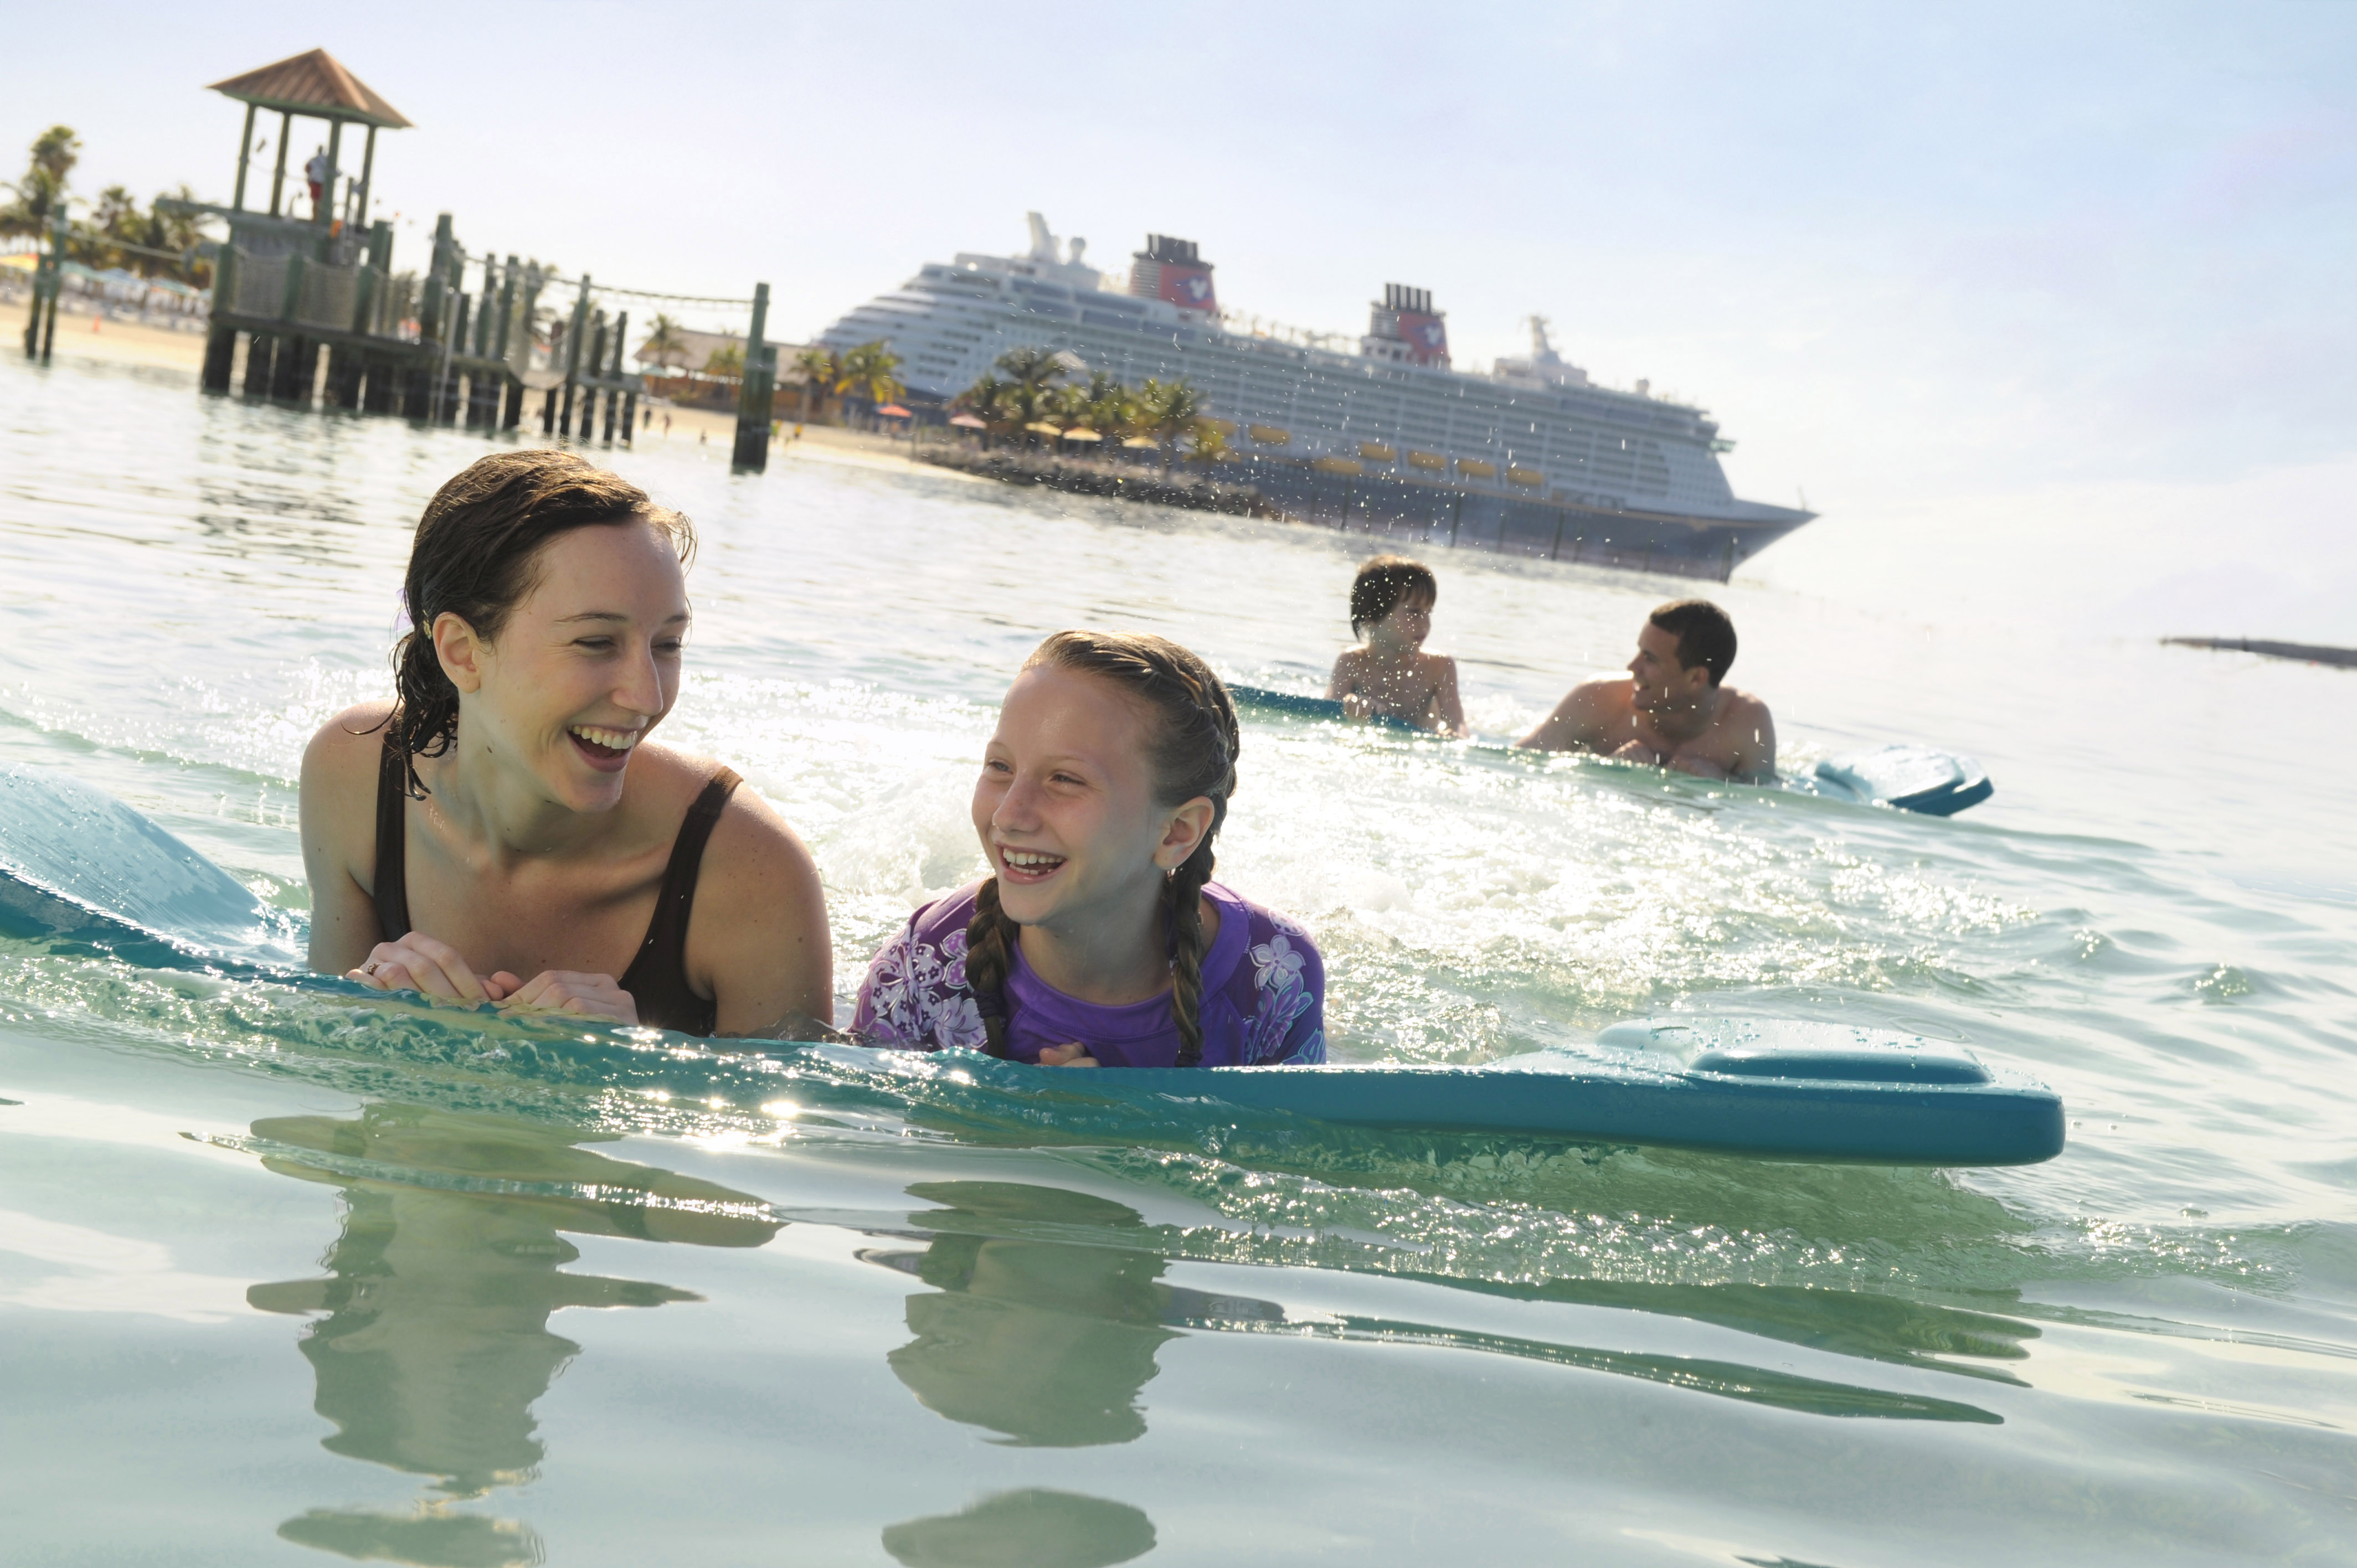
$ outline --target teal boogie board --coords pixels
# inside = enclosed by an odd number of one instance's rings
[[[1305,1117],[1342,1125],[1561,1137],[1583,1142],[1663,1145],[1801,1160],[1956,1166],[2029,1164],[2053,1157],[2063,1146],[2063,1106],[2050,1089],[1987,1068],[1964,1047],[1910,1036],[1807,1022],[1680,1019],[1613,1025],[1588,1048],[1534,1051],[1479,1067],[1354,1065],[1057,1072],[1057,1091],[1119,1101],[1146,1118],[1169,1099]],[[194,850],[123,804],[52,769],[0,766],[0,932],[21,939],[81,940],[113,948],[133,962],[190,965],[348,990],[345,983],[306,974],[294,923]],[[1019,1094],[1040,1069],[982,1059],[983,1077]]]
[[[1822,759],[1810,772],[1780,776],[1781,788],[1856,804],[1887,806],[1921,814],[1948,817],[1990,798],[1995,790],[1985,771],[1972,759],[1921,746],[1894,745]],[[1319,697],[1233,684],[1228,688],[1239,707],[1319,721],[1351,723],[1340,703]],[[1399,719],[1381,718],[1366,722],[1408,734],[1429,734]],[[1504,742],[1476,742],[1478,746],[1508,750]]]
[[[2051,1159],[2064,1148],[2064,1112],[2059,1094],[2019,1075],[1991,1069],[1963,1047],[1891,1032],[1797,1020],[1674,1020],[1633,1021],[1607,1027],[1591,1050],[1545,1049],[1477,1067],[1348,1067],[1107,1069],[1121,1086],[1347,1124],[1473,1133],[1555,1135],[1608,1144],[1653,1144],[1803,1160],[1947,1166],[2028,1165]]]
[[[128,806],[54,769],[0,764],[0,930],[17,935],[93,937],[120,943],[157,944],[196,960],[273,968],[301,963],[290,917],[267,906],[212,862]]]

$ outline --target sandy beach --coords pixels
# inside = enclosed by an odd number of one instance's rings
[[[200,373],[207,338],[202,331],[176,329],[124,322],[60,310],[51,357],[187,370],[193,376]],[[20,357],[27,306],[22,300],[0,300],[0,352]]]

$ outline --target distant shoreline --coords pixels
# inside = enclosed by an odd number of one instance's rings
[[[2171,637],[2161,639],[2162,644],[2221,650],[2244,651],[2269,657],[2346,668],[2357,668],[2357,650],[2262,639]]]

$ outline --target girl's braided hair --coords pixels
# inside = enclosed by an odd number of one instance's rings
[[[1215,869],[1214,843],[1234,790],[1241,735],[1232,702],[1222,682],[1191,651],[1157,636],[1069,629],[1048,638],[1026,660],[1023,669],[1049,666],[1106,679],[1142,702],[1153,716],[1147,751],[1158,804],[1170,808],[1198,797],[1209,798],[1214,810],[1211,825],[1189,857],[1171,872],[1166,882],[1165,915],[1172,943],[1172,1011],[1182,1041],[1177,1065],[1199,1066],[1202,1048],[1200,1010],[1204,940],[1200,894]],[[965,974],[984,1018],[990,1055],[1007,1055],[1005,987],[1020,927],[1001,910],[996,876],[982,885],[969,926]]]
[[[536,553],[550,539],[578,527],[644,521],[671,542],[684,566],[694,554],[694,530],[685,516],[658,506],[640,488],[574,454],[542,447],[497,453],[481,458],[445,483],[428,504],[418,522],[403,589],[410,628],[394,647],[397,700],[385,723],[404,757],[410,793],[425,796],[414,758],[445,755],[456,742],[460,694],[441,667],[431,630],[438,615],[454,612],[485,640],[495,639],[508,617],[537,584]]]

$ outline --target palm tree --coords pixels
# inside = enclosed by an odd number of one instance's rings
[[[1224,435],[1216,428],[1205,424],[1199,424],[1194,430],[1189,444],[1189,456],[1193,460],[1208,465],[1216,463],[1228,454],[1228,446]]]
[[[678,322],[669,315],[658,313],[652,319],[649,331],[640,349],[638,356],[641,362],[651,361],[659,366],[671,369],[683,368],[686,363],[687,347]]]
[[[742,379],[745,367],[745,352],[743,345],[732,342],[716,349],[710,353],[703,369],[705,374],[726,379]]]
[[[1206,432],[1202,427],[1203,399],[1189,381],[1182,379],[1169,383],[1148,379],[1137,392],[1144,430],[1154,437],[1161,448],[1163,470],[1168,473],[1178,442],[1191,435],[1200,453]]]
[[[954,400],[954,404],[985,422],[985,425],[995,425],[1009,422],[1006,405],[1011,383],[1003,381],[994,374],[986,372]],[[990,431],[985,430],[985,446]]]
[[[39,234],[46,231],[50,214],[63,196],[70,172],[77,161],[81,143],[70,126],[54,125],[32,142],[27,173],[18,182],[2,182],[17,199],[0,211],[0,234]]]
[[[841,354],[834,392],[866,403],[871,408],[894,401],[907,391],[904,384],[896,375],[902,360],[879,339],[853,347]]]
[[[193,191],[184,183],[172,192],[162,193],[152,202],[144,221],[144,237],[141,242],[151,248],[177,252],[181,260],[168,263],[150,257],[148,267],[172,271],[185,282],[199,286],[210,281],[207,264],[191,253],[202,238],[198,217],[185,212],[167,213],[159,209],[161,200],[169,198],[190,203],[195,199]]]
[[[85,225],[77,247],[80,257],[85,263],[102,270],[123,264],[131,258],[116,242],[143,243],[145,224],[136,199],[125,187],[119,184],[108,187],[100,193],[94,211]]]
[[[1049,384],[1061,379],[1066,372],[1066,363],[1060,351],[1039,346],[1031,346],[1010,349],[999,356],[995,367],[1018,381],[1037,387]]]
[[[842,376],[841,360],[833,350],[814,346],[804,349],[795,357],[794,364],[804,375],[802,387],[803,424],[817,423],[817,407]]]
[[[1139,408],[1135,395],[1118,379],[1103,370],[1092,372],[1087,384],[1071,384],[1057,389],[1049,400],[1052,412],[1071,424],[1092,431],[1107,439],[1117,440],[1135,426]]]
[[[1012,379],[1001,403],[1019,427],[1039,422],[1057,406],[1052,386],[1067,373],[1067,363],[1060,351],[1036,346],[1010,349],[996,359],[996,367]],[[1034,433],[1025,435],[1026,445],[1032,441]]]

